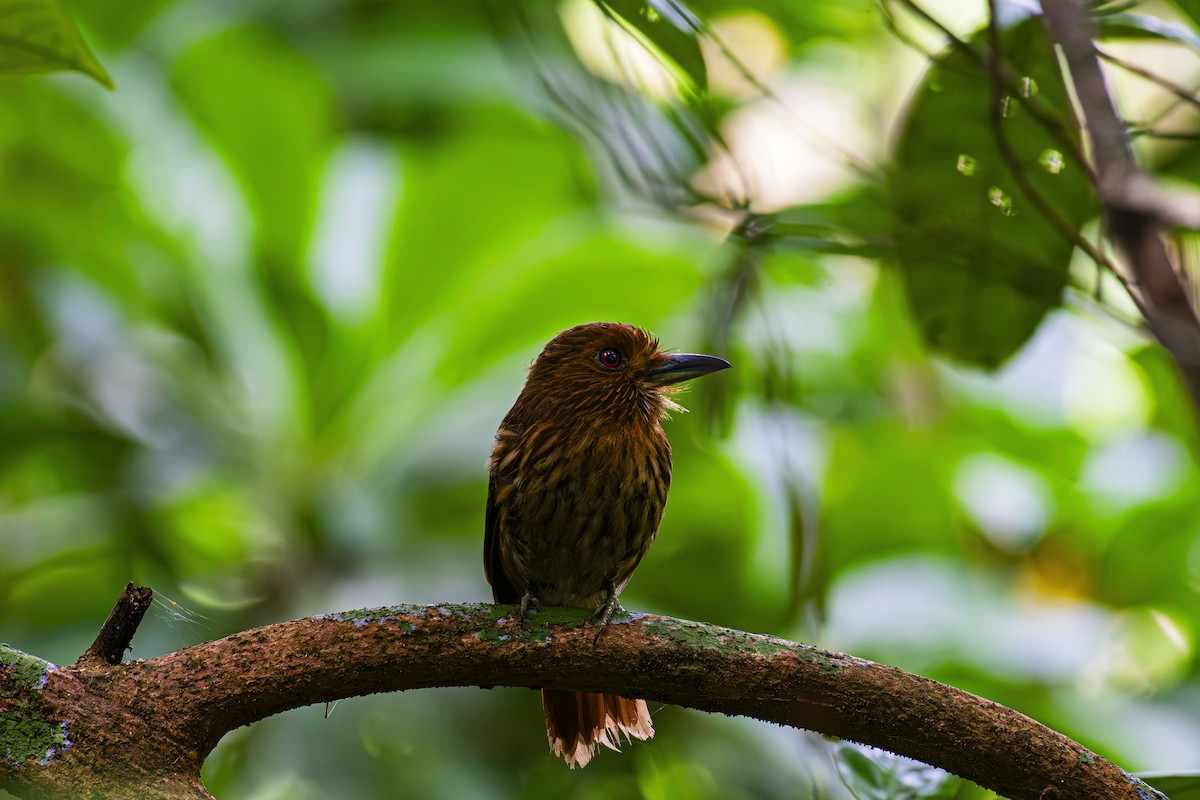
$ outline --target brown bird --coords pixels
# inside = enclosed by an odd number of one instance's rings
[[[520,603],[522,622],[542,604],[592,609],[597,638],[619,605],[616,599],[657,534],[671,481],[671,450],[660,423],[671,410],[682,410],[671,398],[677,383],[731,366],[725,360],[705,355],[663,353],[654,337],[640,328],[620,323],[592,323],[565,330],[548,343],[530,369],[525,386],[498,429],[491,456],[484,548],[485,572],[497,603]],[[551,750],[572,766],[586,766],[601,744],[616,751],[620,734],[645,740],[654,734],[645,701],[604,694],[543,689],[542,698]]]

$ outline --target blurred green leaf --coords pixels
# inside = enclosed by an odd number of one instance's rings
[[[437,375],[452,386],[480,372],[505,354],[545,342],[557,332],[581,322],[602,320],[631,321],[653,328],[659,319],[696,295],[702,284],[702,274],[681,249],[669,253],[644,248],[612,231],[586,232],[567,228],[545,243],[546,250],[519,263],[510,261],[491,273],[489,282],[457,296],[463,307],[477,309],[473,314],[474,325],[457,330]],[[556,298],[552,305],[545,304],[545,298]],[[537,309],[536,315],[521,310]]]
[[[85,3],[75,3],[71,10],[78,15],[89,34],[107,50],[131,46],[158,15],[163,10],[177,1],[175,0],[89,0]]]
[[[907,431],[896,425],[882,422],[835,431],[822,501],[814,568],[812,579],[821,590],[808,593],[823,596],[832,577],[863,558],[875,558],[906,551],[947,551],[957,547],[958,514],[948,481],[953,459],[944,442],[937,441],[935,432]]]
[[[793,207],[777,213],[763,216],[761,222],[764,236],[784,247],[823,253],[853,255],[869,258],[882,258],[890,253],[890,237],[886,227],[888,219],[882,205],[874,201],[881,199],[872,192],[864,191],[845,199],[845,202]]]
[[[18,266],[17,259],[0,259],[0,336],[11,351],[0,353],[7,357],[2,365],[8,368],[0,370],[0,405],[7,405],[8,395],[18,395],[17,388],[18,378],[15,373],[23,367],[16,364],[15,352],[20,351],[24,360],[31,360],[41,353],[45,346],[47,334],[45,324],[35,300],[27,271]],[[25,425],[15,424],[12,433],[21,433],[29,429]],[[8,428],[10,418],[0,418],[0,429]],[[0,465],[7,454],[0,448]],[[3,378],[8,378],[11,384],[6,386]]]
[[[0,247],[11,270],[53,265],[85,274],[90,282],[107,295],[107,302],[129,309],[140,306],[148,293],[137,269],[143,262],[162,255],[158,248],[172,246],[144,220],[133,190],[122,181],[129,147],[101,116],[76,100],[26,82],[0,82],[0,167]],[[45,269],[10,281],[25,280],[34,297],[55,278]],[[13,302],[19,302],[22,290],[10,282]]]
[[[60,70],[73,70],[88,75],[107,88],[115,88],[112,80],[103,66],[88,47],[72,19],[56,0],[0,0],[0,76],[13,76],[37,74]]]
[[[991,77],[969,57],[953,48],[933,63],[911,105],[899,141],[889,183],[897,257],[913,311],[926,343],[952,357],[988,368],[997,367],[1026,342],[1048,310],[1060,303],[1073,246],[1021,191],[999,147],[991,119]],[[1041,198],[1075,231],[1092,212],[1092,191],[1083,168],[1055,135],[1046,131],[1017,97],[1007,96],[1001,125],[1023,171]],[[1055,56],[1039,19],[1031,19],[1004,32],[1005,60],[1031,101],[1065,116],[1070,108]]]
[[[527,120],[519,124],[476,124],[457,135],[444,137],[437,148],[417,150],[405,161],[405,190],[398,208],[383,287],[383,318],[395,341],[403,341],[435,313],[471,294],[480,272],[512,257],[522,243],[548,229],[552,220],[592,204],[594,189],[578,147],[567,137]],[[520,263],[498,271],[497,278],[526,268]],[[520,186],[520,202],[513,202],[513,187]]]
[[[1115,607],[1163,604],[1200,612],[1200,594],[1192,587],[1197,571],[1195,551],[1200,533],[1193,511],[1200,502],[1200,496],[1189,488],[1182,497],[1137,507],[1119,524],[1110,544],[1101,551],[1097,562],[1096,599]]]
[[[956,797],[964,780],[940,769],[876,749],[841,741],[834,749],[833,755],[844,783],[858,800],[949,800]]]
[[[694,89],[703,92],[707,87],[707,73],[698,37],[702,29],[700,21],[682,3],[675,0],[597,0],[599,5],[622,20],[687,75]]]
[[[91,0],[77,6],[81,26],[128,78],[112,96],[71,80],[0,80],[0,636],[53,659],[77,656],[127,579],[153,585],[160,599],[139,630],[136,654],[147,657],[260,623],[370,603],[488,597],[479,562],[488,444],[530,361],[555,331],[591,318],[643,323],[682,351],[715,339],[736,368],[696,384],[666,428],[675,452],[674,482],[661,534],[623,596],[627,607],[830,641],[1003,701],[1100,748],[1107,759],[1175,761],[1198,722],[1168,705],[1196,691],[1197,471],[1175,442],[1196,442],[1194,411],[1167,356],[1114,326],[1056,319],[1005,370],[990,376],[929,360],[904,286],[959,311],[960,349],[977,317],[982,351],[997,358],[997,329],[1037,325],[1006,275],[1046,288],[1024,273],[1058,245],[1040,228],[1025,230],[1031,207],[996,162],[986,74],[959,56],[943,55],[920,85],[894,66],[898,49],[874,0],[652,0],[576,0],[591,17],[604,13],[672,72],[685,97],[673,103],[588,71],[566,37],[558,3],[489,3],[481,15],[449,3]],[[828,742],[794,731],[651,704],[663,737],[599,759],[582,774],[548,756],[536,692],[462,689],[367,698],[272,718],[225,739],[205,768],[214,793],[233,798],[278,796],[604,798],[620,796],[842,797]],[[888,183],[853,170],[837,190],[805,185],[807,203],[769,215],[741,210],[747,197],[705,197],[695,176],[729,155],[769,187],[774,161],[882,152],[893,97],[914,96],[912,130]],[[964,462],[977,456],[1009,465],[1039,489],[1047,527],[1033,546],[1011,552],[979,529],[959,491]],[[1078,169],[1017,100],[1004,124],[1036,186],[1076,225]],[[917,222],[941,221],[949,246],[915,226],[906,251],[958,258],[970,274],[877,270],[897,235],[895,195],[909,192]],[[1037,24],[1006,32],[1013,66],[1051,114],[1067,110]],[[931,793],[938,774],[866,752],[845,759],[867,792]],[[1200,181],[1200,146],[1179,140],[1142,148],[1160,175]],[[771,98],[736,91],[738,60],[772,85]],[[1136,19],[1125,35],[1184,41],[1186,34]],[[715,442],[702,409],[725,397],[726,440]],[[965,601],[946,624],[920,625],[949,596]],[[1133,409],[1096,422],[1079,401],[1106,402]],[[1023,499],[1001,480],[983,489],[1000,508]],[[1142,443],[1155,461],[1142,470],[1122,460]],[[472,768],[447,770],[445,756],[471,749]],[[728,223],[750,213],[755,224],[727,239]],[[915,166],[939,171],[909,186],[900,181]],[[804,613],[786,609],[799,572]],[[1155,741],[1164,712],[1180,734]],[[956,800],[987,794],[961,781]],[[207,621],[169,598],[202,605]],[[830,600],[825,627],[810,628]]]
[[[1150,772],[1146,773],[1140,773],[1136,776],[1167,796],[1172,800],[1200,800],[1200,772],[1176,773]]]
[[[1156,428],[1178,434],[1187,445],[1195,462],[1200,465],[1200,427],[1197,423],[1196,410],[1188,394],[1178,367],[1164,348],[1156,344],[1142,347],[1131,353],[1130,358],[1142,372],[1154,404],[1151,422]]]
[[[192,486],[186,494],[172,498],[160,507],[155,527],[161,539],[161,547],[170,553],[172,562],[186,573],[201,573],[233,565],[249,550],[247,541],[261,524],[249,499],[240,486],[215,484]]]
[[[874,3],[863,0],[812,0],[799,4],[791,0],[741,0],[734,5],[725,0],[690,0],[688,5],[706,20],[719,20],[722,16],[743,13],[760,14],[779,30],[790,53],[799,61],[811,56],[814,44],[832,39],[843,39],[872,47],[880,43],[880,30],[872,18],[876,9]]]
[[[784,612],[775,593],[744,579],[751,568],[751,554],[755,548],[754,492],[751,484],[736,470],[735,465],[701,442],[703,422],[694,414],[677,415],[665,425],[673,450],[674,469],[672,491],[659,535],[650,554],[644,559],[630,585],[630,605],[644,597],[650,608],[692,618],[712,619],[718,624],[738,624],[754,629],[777,625]],[[706,576],[705,581],[696,581],[697,574]],[[711,590],[714,586],[723,587],[718,593]]]
[[[1035,470],[1053,489],[1055,494],[1067,502],[1078,492],[1078,476],[1089,450],[1089,443],[1077,433],[1069,430],[1032,425],[1021,419],[986,406],[959,409],[956,413],[957,446],[965,453],[989,450]]]
[[[255,265],[259,288],[288,356],[305,388],[302,418],[319,432],[340,406],[349,388],[341,378],[361,362],[361,352],[338,349],[326,310],[313,294],[302,269],[298,269],[313,227],[322,170],[333,143],[336,115],[332,94],[320,72],[281,38],[260,28],[241,28],[220,33],[187,50],[176,63],[172,81],[184,104],[224,157],[243,186],[258,228]]]
[[[1142,39],[1147,38],[1173,42],[1200,51],[1200,34],[1183,24],[1170,22],[1145,14],[1122,13],[1101,16],[1096,19],[1098,39],[1120,39],[1125,38]]]
[[[889,250],[891,219],[882,185],[875,182],[868,182],[840,196],[831,198],[824,202],[792,207],[763,217],[765,235],[773,238],[778,237],[780,245],[835,252],[852,252],[868,257],[882,257]]]
[[[26,625],[46,627],[70,622],[89,623],[105,615],[105,594],[111,595],[113,587],[120,585],[124,564],[110,546],[63,550],[53,559],[8,581],[0,601],[7,600],[3,607],[5,617],[20,621]]]
[[[1195,25],[1200,25],[1200,0],[1172,0],[1171,4],[1185,14]]]
[[[332,95],[321,74],[283,39],[261,28],[241,28],[223,32],[190,48],[177,61],[171,78],[186,107],[225,158],[243,186],[258,224],[259,245],[292,281],[301,273],[294,269],[309,235],[323,161],[331,146],[336,121]]]
[[[660,761],[644,761],[639,764],[638,781],[641,797],[645,800],[673,800],[684,796],[694,800],[723,799],[728,795],[719,785],[706,765],[702,762],[679,759],[664,760]]]
[[[1180,179],[1196,184],[1200,184],[1200,141],[1189,140],[1180,143],[1177,147],[1170,148],[1153,154],[1155,160],[1154,171],[1158,174]],[[1195,236],[1195,232],[1188,232],[1184,235]]]

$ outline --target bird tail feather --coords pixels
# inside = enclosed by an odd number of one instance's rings
[[[645,700],[624,698],[617,695],[543,689],[542,696],[550,748],[554,754],[563,757],[571,768],[586,766],[601,745],[619,752],[620,735],[624,734],[627,743],[633,738],[646,740],[655,734]]]

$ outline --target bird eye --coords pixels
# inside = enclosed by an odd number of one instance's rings
[[[621,368],[625,362],[625,358],[622,352],[615,348],[607,347],[598,351],[597,356],[598,363],[603,367],[607,369],[614,370]]]

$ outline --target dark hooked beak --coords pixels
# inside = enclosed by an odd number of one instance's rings
[[[665,357],[655,366],[638,374],[654,386],[668,386],[731,367],[730,363],[723,359],[707,355],[697,354],[670,354]]]

